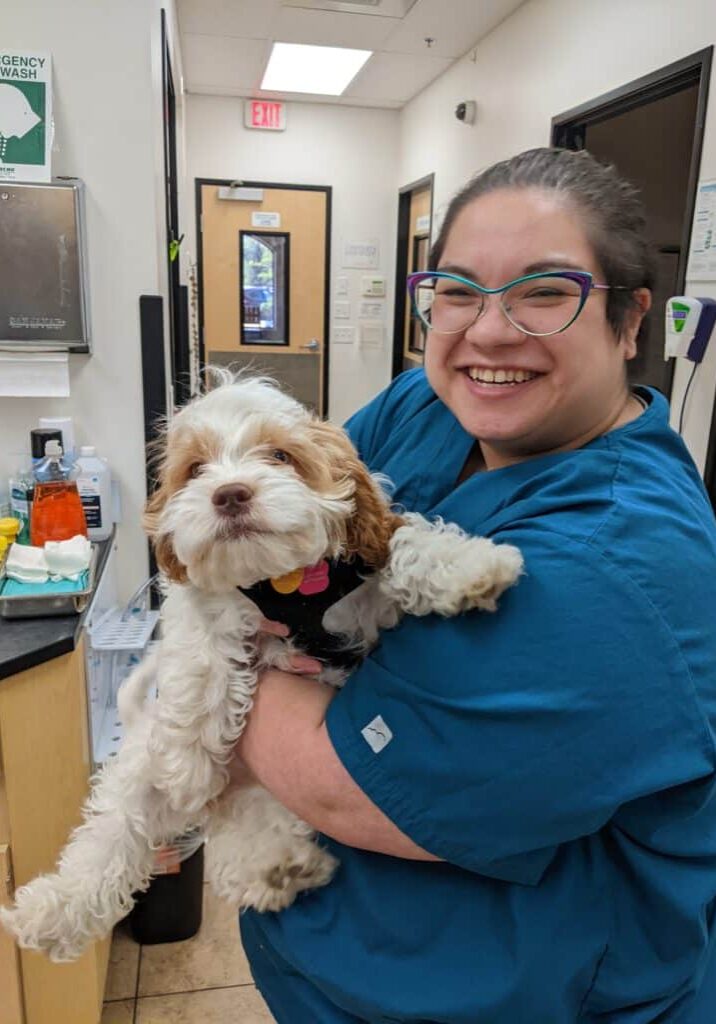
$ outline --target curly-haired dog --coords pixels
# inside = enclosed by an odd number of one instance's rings
[[[376,642],[379,629],[394,626],[403,613],[453,615],[471,608],[495,609],[495,598],[520,575],[523,560],[516,548],[465,535],[456,527],[393,512],[379,484],[364,467],[343,431],[318,419],[263,378],[228,381],[188,405],[174,417],[168,429],[159,487],[147,505],[146,522],[165,581],[161,640],[154,654],[143,662],[120,690],[120,711],[127,733],[117,757],[98,774],[84,811],[84,823],[72,834],[53,874],[42,875],[16,891],[14,907],[1,910],[2,921],[24,947],[45,950],[56,962],[76,958],[90,942],[105,935],[132,908],[133,894],[149,885],[156,849],[196,825],[207,831],[209,877],[219,895],[242,907],[277,910],[289,905],[299,891],[328,883],[336,866],[334,859],[314,841],[313,831],[258,786],[230,787],[228,766],[250,708],[261,667],[289,668],[294,644],[261,632],[262,613],[242,590],[328,559],[359,560],[373,573],[327,612],[325,624],[363,654]],[[327,666],[324,680],[339,685],[345,672]],[[157,682],[159,699],[145,704],[146,689]]]

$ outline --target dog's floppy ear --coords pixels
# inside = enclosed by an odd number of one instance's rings
[[[186,567],[177,558],[170,535],[158,532],[159,521],[162,510],[170,495],[166,482],[162,479],[159,487],[155,490],[146,503],[143,518],[143,526],[151,541],[158,567],[167,578],[177,583],[185,583],[188,579]]]
[[[349,484],[348,493],[355,503],[355,512],[347,523],[346,554],[358,556],[369,566],[380,570],[389,560],[389,542],[394,532],[404,521],[390,510],[388,502],[379,485],[362,462],[344,431],[328,422],[315,421],[311,428],[313,438],[330,461],[331,473],[335,483]]]

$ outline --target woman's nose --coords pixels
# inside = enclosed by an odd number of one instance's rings
[[[480,347],[518,344],[525,341],[526,335],[512,324],[506,316],[501,306],[499,295],[486,295],[481,313],[465,332],[466,340]]]

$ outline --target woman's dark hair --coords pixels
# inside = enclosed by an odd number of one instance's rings
[[[607,294],[607,319],[618,338],[623,328],[626,314],[633,303],[632,291],[641,287],[653,289],[655,278],[655,259],[646,236],[646,216],[636,187],[620,177],[614,166],[602,164],[587,152],[544,147],[527,151],[490,167],[473,178],[451,201],[430,255],[430,268],[437,269],[452,225],[461,211],[475,199],[490,192],[505,189],[533,188],[556,192],[584,215],[586,232],[606,284],[625,286],[627,291],[613,290]],[[637,340],[644,341],[646,324],[643,320]]]

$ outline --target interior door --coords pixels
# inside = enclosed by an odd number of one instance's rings
[[[393,346],[393,377],[421,365],[424,361],[425,331],[420,321],[413,313],[406,289],[406,276],[412,272],[428,269],[431,239],[434,175],[430,175],[399,189],[397,236]]]
[[[330,189],[315,187],[258,187],[261,198],[247,199],[255,187],[230,187],[215,183],[201,183],[201,225],[203,336],[206,363],[242,368],[248,365],[275,378],[285,389],[321,415],[327,414],[327,349],[328,245]]]
[[[423,189],[412,193],[410,201],[410,216],[408,240],[408,273],[428,269],[428,262],[430,238],[430,219],[432,200],[432,189]],[[405,300],[405,321],[403,343],[403,364],[405,370],[424,364],[425,329],[413,310],[406,291]]]

